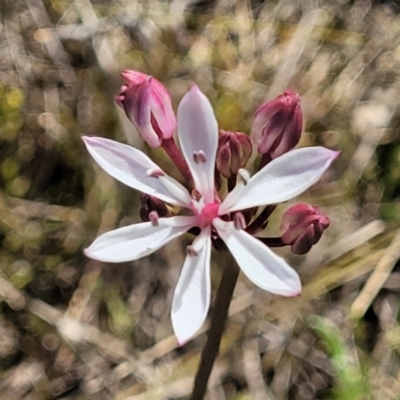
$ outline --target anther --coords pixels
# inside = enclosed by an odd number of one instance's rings
[[[146,176],[149,177],[158,178],[166,175],[165,174],[161,169],[148,169],[146,172]]]
[[[188,255],[193,257],[198,255],[198,253],[191,244],[186,247],[186,251]]]
[[[151,222],[152,226],[156,226],[155,227],[159,225],[159,216],[157,211],[153,210],[148,215],[149,221]]]
[[[193,154],[193,159],[196,164],[205,163],[206,163],[206,158],[205,154],[203,150],[198,150],[200,151],[194,151]]]
[[[250,178],[250,174],[246,169],[242,168],[238,170],[238,174],[242,179],[244,185],[248,185],[247,184]]]
[[[246,228],[246,223],[245,218],[241,212],[238,212],[234,214],[233,219],[234,226],[236,230],[242,230]]]

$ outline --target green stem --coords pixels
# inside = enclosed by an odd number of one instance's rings
[[[235,262],[225,265],[221,279],[218,287],[211,320],[211,325],[209,330],[206,344],[202,352],[200,362],[195,379],[193,391],[191,396],[191,400],[203,400],[207,390],[207,386],[213,365],[218,354],[222,336],[227,320],[229,307],[238,277],[239,271],[238,265]]]

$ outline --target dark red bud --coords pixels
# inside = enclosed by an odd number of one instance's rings
[[[244,168],[246,165],[252,153],[252,145],[248,136],[243,133],[237,132],[229,132],[221,130],[220,133],[216,162],[217,169],[225,178],[229,178],[233,175],[237,175],[240,168]]]
[[[297,93],[290,91],[286,91],[275,99],[265,103],[258,108],[255,114],[251,134],[253,140],[257,146],[258,152],[267,156],[271,160],[291,150],[296,146],[300,139],[303,123],[302,111],[300,105],[300,98]]]
[[[322,235],[323,231],[329,227],[330,221],[328,217],[321,213],[317,207],[304,204],[296,204],[288,209],[283,215],[282,222],[280,229],[283,234],[282,237],[282,241],[286,244],[291,246],[293,253],[298,254],[304,254],[308,252],[314,244],[318,242]]]
[[[151,220],[151,213],[156,212],[159,217],[165,217],[169,215],[168,207],[160,200],[152,196],[145,194],[141,194],[140,199],[140,204],[141,202],[139,213],[140,217],[142,221],[147,222]]]

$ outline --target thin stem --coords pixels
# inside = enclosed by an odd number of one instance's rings
[[[247,227],[246,231],[252,235],[253,235],[264,229],[267,226],[269,217],[275,209],[277,205],[267,205],[255,220]]]
[[[281,237],[271,237],[265,238],[257,237],[257,238],[269,247],[282,247],[287,246],[287,244],[283,242]]]
[[[168,155],[173,162],[186,180],[188,182],[193,186],[193,179],[188,166],[187,162],[186,162],[173,139],[174,138],[168,139],[163,139],[161,146]]]
[[[259,169],[260,170],[271,161],[272,161],[272,159],[269,154],[270,153],[265,153],[267,154],[263,154],[260,162]]]
[[[203,400],[207,390],[207,386],[213,365],[218,354],[222,336],[226,323],[229,307],[238,277],[239,269],[236,263],[226,264],[218,287],[211,320],[211,325],[209,330],[206,344],[202,351],[201,358],[197,373],[195,378],[193,391],[191,396],[191,400]]]
[[[234,188],[236,185],[237,180],[237,176],[238,175],[232,174],[230,178],[227,179],[228,188],[228,192],[231,192]]]

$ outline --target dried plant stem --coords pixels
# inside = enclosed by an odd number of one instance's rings
[[[225,265],[221,279],[218,287],[211,320],[211,325],[209,330],[206,344],[202,351],[201,358],[197,373],[195,378],[193,391],[191,396],[191,400],[203,400],[206,393],[208,381],[211,373],[212,368],[218,353],[222,336],[225,326],[228,314],[229,307],[238,277],[239,269],[235,262]]]

